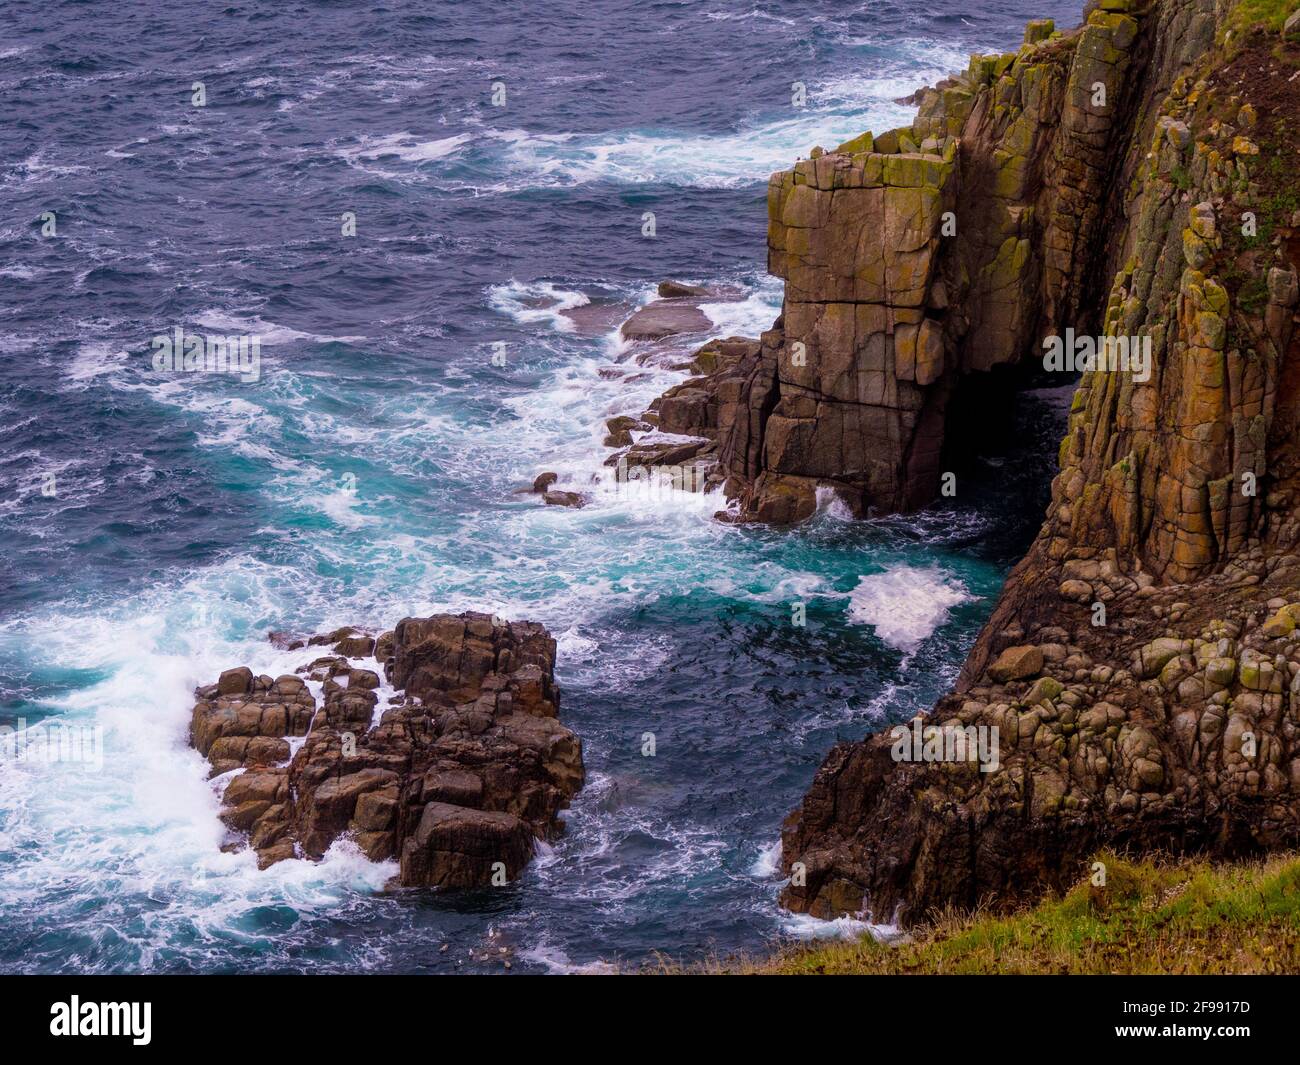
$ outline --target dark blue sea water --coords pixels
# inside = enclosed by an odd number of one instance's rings
[[[715,524],[716,497],[616,492],[602,476],[602,420],[643,406],[682,374],[654,368],[628,379],[615,333],[573,331],[558,306],[643,303],[663,277],[738,286],[742,299],[708,307],[719,334],[756,334],[776,317],[781,285],[764,275],[765,179],[811,149],[910,119],[895,99],[966,64],[966,53],[1015,47],[1028,17],[1078,21],[1076,2],[955,4],[601,0],[524,3],[144,3],[5,0],[0,26],[0,725],[54,720],[103,729],[103,766],[0,762],[0,969],[32,971],[438,970],[547,971],[766,950],[780,937],[845,931],[791,918],[775,907],[778,830],[831,744],[909,717],[949,685],[1009,566],[1037,527],[1060,420],[1053,397],[1027,400],[966,475],[959,501],[909,518],[853,524],[832,504],[795,531]],[[373,866],[342,843],[321,863],[288,862],[259,873],[250,854],[222,854],[217,798],[186,738],[192,688],[237,663],[276,675],[300,663],[265,642],[267,629],[317,631],[348,623],[388,628],[402,616],[473,608],[544,622],[559,639],[563,719],[584,738],[590,781],[568,814],[568,834],[509,889],[463,895],[382,892],[392,866]],[[155,371],[149,339],[175,329],[261,336],[261,379]],[[548,508],[511,491],[546,468],[595,497],[583,511]],[[808,107],[791,107],[793,81],[807,84]],[[656,733],[657,757],[641,757],[642,733]],[[657,236],[640,235],[645,211],[655,212]],[[806,628],[790,624],[797,602],[807,604]]]

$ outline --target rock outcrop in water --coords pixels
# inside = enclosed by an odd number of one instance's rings
[[[605,463],[615,468],[618,481],[660,480],[678,490],[711,491],[722,486],[724,479],[719,459],[725,431],[741,416],[742,383],[738,370],[760,352],[760,342],[741,337],[712,340],[696,350],[686,366],[694,376],[664,392],[640,417],[621,415],[607,420],[605,445],[618,449]]]
[[[967,73],[924,93],[912,128],[851,142],[772,179],[772,267],[788,280],[784,316],[743,369],[746,417],[722,432],[722,452],[744,515],[787,520],[809,513],[813,488],[830,483],[862,510],[915,507],[933,496],[946,404],[968,375],[1043,355],[1042,338],[1074,332],[1151,341],[1150,373],[1091,369],[1078,385],[1044,528],[1012,575],[953,692],[922,720],[929,739],[998,737],[997,766],[920,754],[887,733],[833,749],[782,835],[788,907],[824,917],[867,909],[878,919],[920,920],[932,906],[1009,903],[1075,882],[1098,847],[1236,856],[1300,843],[1300,345],[1298,330],[1300,45],[1271,35],[1227,36],[1233,7],[1206,0],[1104,1],[1080,29],[1064,34],[1034,22],[1017,54],[974,58]],[[792,360],[796,340],[805,346],[805,365]]]
[[[377,638],[346,629],[310,642],[331,644],[333,652],[281,678],[255,677],[246,666],[226,671],[215,684],[199,689],[192,720],[191,742],[212,764],[213,776],[240,769],[224,788],[222,820],[257,851],[261,868],[292,857],[319,859],[337,838],[348,833],[371,860],[399,859],[399,883],[408,886],[473,887],[516,878],[532,858],[536,840],[554,838],[564,827],[557,816],[584,782],[581,742],[558,721],[559,691],[553,680],[556,644],[540,624],[502,621],[483,613],[407,618]],[[372,658],[382,667],[392,691],[382,707],[380,675],[349,660]],[[320,685],[320,704],[307,682]]]

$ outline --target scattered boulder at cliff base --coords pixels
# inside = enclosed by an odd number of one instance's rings
[[[403,883],[443,887],[489,884],[498,867],[508,880],[516,879],[531,859],[534,846],[534,835],[528,824],[512,813],[487,811],[439,802],[431,802],[424,806],[414,833],[405,843],[401,855],[401,879]]]
[[[607,431],[603,441],[605,447],[630,447],[634,441],[631,433],[635,430],[646,431],[652,428],[647,422],[629,415],[620,415],[607,419],[605,423]]]
[[[256,678],[246,666],[225,671],[217,683],[200,688],[192,716],[191,743],[211,763],[213,776],[232,774],[223,791],[222,822],[257,852],[260,869],[289,858],[319,859],[336,840],[347,835],[371,861],[398,860],[400,886],[479,887],[517,878],[531,859],[536,841],[554,838],[564,829],[559,814],[584,782],[581,742],[558,721],[559,690],[554,681],[555,642],[541,625],[467,613],[407,619],[377,638],[353,629],[327,634],[337,653],[301,666],[299,675]],[[372,650],[395,694],[383,708],[378,705],[379,674],[351,664],[345,652]],[[322,686],[319,702],[306,682]]]
[[[608,420],[605,446],[618,449],[604,464],[617,469],[618,479],[643,480],[644,471],[667,471],[668,484],[687,491],[711,491],[722,486],[726,476],[719,443],[728,434],[730,420],[745,414],[736,402],[736,374],[745,359],[759,352],[759,341],[741,337],[713,339],[694,351],[686,366],[694,375],[662,393],[640,416],[622,415]],[[642,435],[634,440],[633,431]]]
[[[516,494],[533,494],[540,495],[545,505],[581,509],[591,500],[582,493],[558,489],[554,487],[560,481],[556,472],[547,471],[538,475],[530,487],[516,489]]]
[[[1034,646],[1015,646],[1004,649],[995,663],[991,664],[988,671],[991,678],[996,681],[1004,682],[1035,677],[1042,671],[1044,660],[1041,650]]]

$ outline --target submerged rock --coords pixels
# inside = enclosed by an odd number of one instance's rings
[[[386,708],[378,708],[376,671],[352,666],[342,654],[314,661],[300,670],[323,688],[320,705],[300,675],[286,675],[261,685],[246,666],[224,672],[219,683],[202,688],[192,714],[191,742],[212,764],[213,775],[239,770],[223,791],[222,821],[258,852],[260,868],[293,857],[319,859],[339,836],[349,835],[371,860],[400,859],[399,883],[408,886],[476,887],[516,878],[531,858],[535,839],[553,839],[564,827],[557,816],[584,782],[581,742],[558,721],[559,691],[554,682],[555,643],[540,624],[501,621],[482,613],[407,618],[377,640],[349,635],[336,642],[361,639],[383,656],[384,674],[399,694]],[[292,759],[290,739],[301,741]]]
[[[592,303],[563,309],[559,313],[564,318],[572,322],[577,333],[589,336],[599,336],[612,332],[627,316],[630,308],[626,305],[613,303]]]
[[[549,506],[557,506],[577,508],[582,508],[588,501],[586,497],[580,493],[568,491],[550,490],[544,493],[543,498],[544,503]]]

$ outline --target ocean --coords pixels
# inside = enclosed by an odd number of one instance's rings
[[[791,530],[722,525],[719,497],[614,485],[605,466],[604,419],[641,410],[684,372],[628,365],[616,324],[667,278],[731,288],[738,297],[705,305],[719,335],[759,335],[779,314],[781,283],[765,274],[766,178],[811,150],[911,120],[898,98],[965,66],[969,52],[1014,49],[1028,18],[1078,22],[1078,4],[755,3],[751,0],[659,2],[177,4],[6,0],[0,25],[0,727],[64,724],[99,731],[103,764],[0,760],[0,970],[11,972],[505,972],[569,972],[767,952],[789,938],[860,933],[862,921],[813,922],[777,907],[779,830],[832,745],[909,718],[949,688],[1007,573],[1040,524],[1069,391],[1027,394],[963,472],[963,493],[915,515],[856,523],[829,497],[812,520]],[[583,739],[589,780],[566,815],[567,832],[511,887],[464,894],[384,890],[395,871],[340,841],[320,864],[289,860],[259,873],[251,852],[227,853],[205,762],[186,744],[193,689],[234,664],[277,675],[306,661],[267,642],[267,630],[390,629],[401,617],[470,609],[545,623],[558,641],[562,720]],[[258,378],[155,371],[151,339],[175,331],[260,337]],[[515,490],[546,469],[593,498],[582,510],[546,506]],[[562,309],[612,307],[605,327],[578,329]]]

